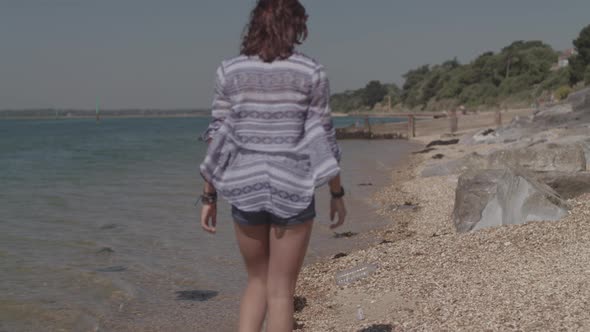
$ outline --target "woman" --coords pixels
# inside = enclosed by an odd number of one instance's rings
[[[241,301],[239,325],[241,331],[260,331],[265,317],[268,331],[291,331],[293,327],[293,299],[296,282],[308,245],[315,213],[314,189],[328,182],[331,191],[330,218],[338,217],[331,229],[343,224],[346,213],[339,173],[340,150],[336,140],[329,107],[329,84],[324,68],[312,59],[295,51],[295,46],[302,43],[307,36],[307,15],[304,7],[296,0],[259,0],[251,15],[251,20],[244,33],[240,56],[223,62],[217,71],[215,94],[212,113],[213,119],[202,137],[209,142],[207,154],[199,170],[206,182],[202,199],[201,225],[206,232],[215,233],[217,193],[231,204],[236,236],[248,272],[248,284]]]

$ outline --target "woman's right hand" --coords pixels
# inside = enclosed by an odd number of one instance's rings
[[[216,224],[217,210],[217,206],[216,202],[211,204],[203,204],[201,212],[201,225],[203,229],[207,232],[212,234],[216,233]]]
[[[343,198],[332,198],[330,204],[330,220],[333,222],[336,214],[339,216],[337,222],[331,225],[329,229],[335,229],[343,225],[345,221],[345,218],[347,213]]]

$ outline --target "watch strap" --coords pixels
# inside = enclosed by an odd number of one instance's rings
[[[345,193],[344,187],[342,185],[341,187],[341,191],[336,193],[331,191],[330,191],[332,198],[337,199],[344,197]]]

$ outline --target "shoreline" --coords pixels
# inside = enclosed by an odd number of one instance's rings
[[[540,222],[491,228],[464,234],[456,233],[451,216],[458,176],[454,175],[426,178],[420,177],[420,172],[438,153],[451,160],[472,153],[499,148],[498,144],[482,145],[457,145],[436,147],[435,151],[413,155],[392,174],[394,182],[372,198],[381,204],[378,214],[389,216],[392,223],[386,229],[371,231],[366,235],[373,237],[375,244],[366,249],[356,250],[337,260],[327,259],[303,269],[296,294],[307,299],[307,306],[295,316],[305,331],[464,331],[485,330],[489,331],[581,329],[590,327],[590,317],[575,310],[570,313],[569,307],[582,309],[589,292],[577,287],[588,280],[583,271],[566,273],[568,267],[590,263],[585,252],[590,240],[583,240],[584,234],[590,233],[590,224],[579,223],[590,218],[590,195],[586,194],[567,201],[573,208],[565,219],[559,222]],[[378,264],[378,270],[368,277],[345,286],[336,286],[334,276],[337,272],[366,262]],[[422,144],[449,136],[443,132],[434,130],[430,135],[411,140]],[[418,205],[417,210],[396,210],[391,207],[403,205],[407,202]],[[356,319],[358,305],[364,310],[365,320]],[[460,132],[456,136],[487,128],[492,126],[483,126]],[[585,249],[578,251],[582,258],[567,254],[583,245]],[[562,242],[563,235],[568,237],[569,242]]]
[[[170,115],[132,115],[110,116],[100,116],[98,121],[102,120],[111,119],[139,119],[162,118],[206,118],[211,115],[196,114],[192,115]],[[0,117],[0,121],[7,120],[5,121],[20,120],[49,120],[62,121],[66,120],[87,119],[96,119],[96,116],[86,115],[80,116],[61,116],[57,117],[49,116],[31,116],[9,117]]]
[[[304,267],[306,267],[322,261],[326,257],[332,257],[338,253],[365,249],[373,243],[365,235],[376,229],[382,229],[387,223],[387,218],[377,215],[372,204],[365,199],[391,184],[389,176],[391,170],[390,161],[394,160],[397,166],[402,163],[398,161],[406,158],[415,147],[408,145],[407,141],[395,142],[393,147],[388,141],[376,142],[361,141],[357,142],[348,142],[346,147],[355,158],[342,159],[348,170],[355,171],[344,179],[350,204],[349,208],[354,209],[348,216],[359,222],[355,225],[351,224],[335,231],[340,234],[349,232],[359,234],[350,238],[334,238],[334,231],[329,229],[328,215],[329,197],[327,187],[323,187],[316,198],[317,217]],[[161,300],[159,309],[152,304],[146,307],[140,302],[132,301],[125,305],[125,309],[111,317],[104,327],[110,330],[121,330],[136,329],[150,331],[166,331],[186,327],[165,317],[183,317],[193,325],[199,324],[205,329],[216,327],[220,331],[235,331],[237,327],[237,307],[237,302],[242,289],[229,293],[225,289],[199,282],[184,289],[208,289],[220,292],[218,296],[202,303],[195,303],[193,307],[166,299]],[[168,287],[155,281],[147,280],[144,288],[160,289]],[[236,249],[235,267],[241,275],[244,272],[241,259]],[[378,161],[367,162],[366,159],[375,153],[385,156]],[[149,314],[133,319],[133,313],[148,310]],[[371,177],[358,171],[364,167],[371,170]],[[380,168],[379,164],[388,164],[387,168]],[[352,154],[360,147],[361,154]],[[234,242],[233,233],[229,230],[232,237],[228,241]],[[161,291],[165,295],[173,291]],[[199,314],[190,313],[196,309]],[[366,210],[370,213],[366,219]],[[226,261],[232,257],[226,256]],[[358,185],[362,183],[372,185]]]

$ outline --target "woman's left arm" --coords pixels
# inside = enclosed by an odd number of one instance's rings
[[[336,139],[336,132],[331,114],[330,101],[330,83],[326,72],[323,66],[320,66],[315,72],[313,76],[312,89],[312,93],[308,117],[318,117],[323,128],[332,153],[337,161],[340,162],[341,156],[341,150]]]
[[[324,68],[320,66],[313,75],[313,83],[312,94],[309,117],[318,117],[318,118],[325,132],[328,143],[335,159],[340,162],[342,153],[336,138],[336,132],[331,114],[330,101],[330,86],[328,77]],[[334,221],[337,214],[338,218],[329,228],[333,229],[340,227],[345,221],[347,212],[343,198],[341,197],[336,198],[332,197],[330,204],[330,220]],[[338,174],[329,181],[330,193],[338,193],[343,192],[340,175]]]

